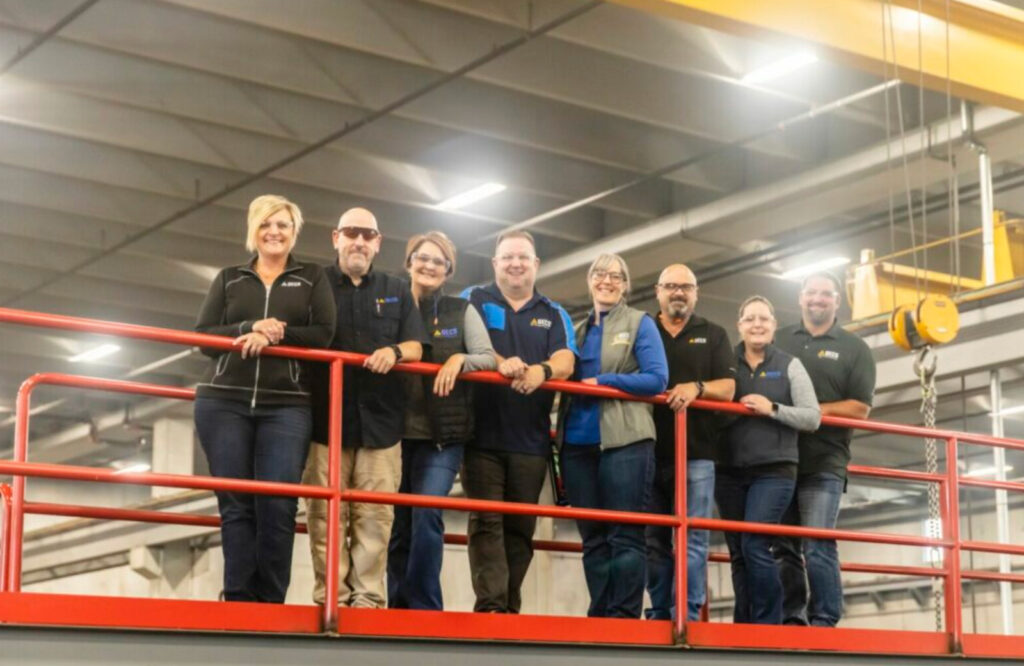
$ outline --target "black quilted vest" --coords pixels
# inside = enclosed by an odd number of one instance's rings
[[[423,361],[442,364],[456,353],[466,353],[464,325],[465,314],[469,301],[451,296],[442,295],[438,298],[423,299],[420,304],[420,311],[430,344],[424,347]],[[434,375],[426,375],[422,377],[434,442],[442,446],[472,440],[474,432],[473,383],[463,380],[457,381],[451,394],[443,399],[433,393]]]

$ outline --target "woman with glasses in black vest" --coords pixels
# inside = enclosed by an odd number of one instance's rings
[[[738,326],[741,341],[737,347],[736,401],[748,408],[752,415],[737,418],[725,434],[716,476],[715,494],[721,517],[727,520],[778,524],[793,495],[799,459],[797,441],[798,431],[813,431],[819,426],[821,413],[810,378],[801,362],[773,345],[776,323],[772,304],[763,296],[751,296],[740,306]],[[730,555],[735,599],[734,622],[780,624],[782,620],[782,590],[778,569],[771,551],[773,536],[747,533],[725,532]]]
[[[458,375],[463,372],[497,369],[497,363],[487,330],[477,310],[464,299],[443,294],[443,285],[456,271],[456,248],[444,233],[431,231],[408,240],[405,264],[411,279],[411,291],[419,309],[430,343],[424,346],[423,361],[443,365],[436,376],[407,374],[403,376],[407,402],[402,450],[402,476],[399,492],[447,497],[462,462],[465,443],[474,437],[472,382],[457,382]],[[389,545],[388,570],[389,607],[440,610],[444,608],[439,576],[442,564],[444,528],[441,509],[397,506]]]

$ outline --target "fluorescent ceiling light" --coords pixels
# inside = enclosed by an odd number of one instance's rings
[[[1007,416],[1022,413],[1024,413],[1024,405],[1017,405],[1017,406],[1006,408],[1001,409],[999,413],[1000,416]],[[989,416],[993,417],[996,416],[996,412],[990,412]]]
[[[756,84],[762,84],[774,80],[810,64],[817,62],[818,58],[813,52],[805,51],[790,55],[760,68],[753,70],[742,77],[743,83]]]
[[[119,469],[114,474],[123,474],[147,472],[151,469],[151,465],[146,463],[135,463]]]
[[[88,362],[101,359],[120,351],[121,347],[115,344],[107,343],[68,358],[68,361],[75,363],[78,362]]]
[[[977,467],[965,473],[963,476],[972,477],[977,477],[995,475],[997,470],[995,466],[984,466],[982,467]],[[1012,466],[1008,465],[1004,467],[1004,472],[1008,473],[1015,468]]]
[[[781,275],[781,279],[796,279],[810,274],[815,272],[846,265],[850,263],[850,259],[843,257],[834,257],[788,270]]]
[[[435,207],[446,210],[453,210],[462,208],[493,195],[501,192],[507,189],[505,185],[491,181],[451,197],[437,204]]]

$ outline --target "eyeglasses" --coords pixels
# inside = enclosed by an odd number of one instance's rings
[[[619,272],[611,272],[604,270],[594,270],[591,274],[591,278],[595,283],[599,283],[603,281],[607,278],[611,283],[617,285],[622,284],[625,280],[624,274]]]
[[[822,297],[828,299],[835,299],[839,295],[837,291],[829,290],[805,289],[801,292],[805,297],[810,298]]]
[[[763,315],[747,315],[738,321],[742,324],[751,325],[755,323],[766,324],[774,321],[774,317]]]
[[[670,293],[677,291],[690,294],[695,293],[698,285],[690,283],[658,283],[656,286]]]
[[[435,267],[447,269],[450,265],[450,261],[445,258],[437,257],[422,253],[413,253],[410,257],[411,260],[416,261],[420,263],[429,264]]]
[[[273,227],[279,230],[289,229],[294,227],[294,223],[290,220],[278,220],[272,221],[268,219],[260,223],[259,230],[264,231]]]
[[[376,229],[365,227],[347,226],[337,228],[336,232],[351,240],[355,240],[357,237],[361,237],[365,242],[370,242],[379,237],[380,233]]]

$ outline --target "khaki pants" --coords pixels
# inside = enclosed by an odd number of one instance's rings
[[[342,502],[340,514],[339,574],[338,603],[343,606],[381,608],[387,604],[385,579],[387,552],[393,521],[394,511],[392,505]],[[341,489],[369,490],[394,493],[398,491],[401,474],[401,448],[398,444],[385,449],[351,448],[342,450],[341,473]],[[315,576],[313,599],[316,604],[324,604],[326,587],[326,553],[328,500],[307,499],[307,519],[311,552]],[[302,480],[303,484],[328,486],[328,447],[314,442],[310,448]]]

